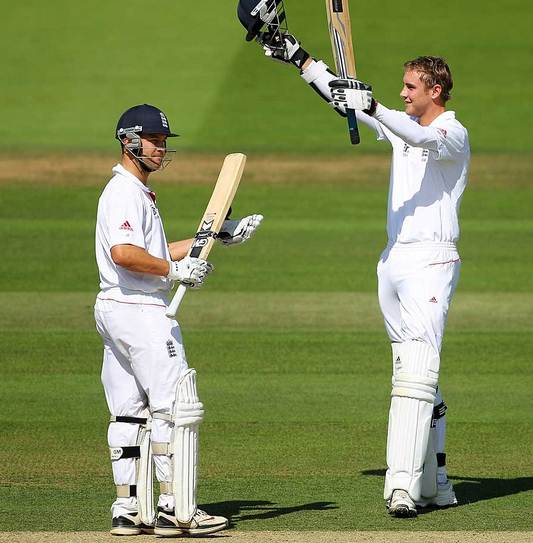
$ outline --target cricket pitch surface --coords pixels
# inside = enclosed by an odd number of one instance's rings
[[[417,543],[520,543],[533,542],[533,532],[497,532],[493,531],[477,532],[458,531],[438,532],[381,531],[319,532],[314,531],[306,532],[271,532],[253,531],[245,532],[226,530],[210,537],[196,538],[189,537],[181,539],[210,540],[218,539],[232,543],[398,543],[402,542]],[[143,541],[163,541],[164,539],[149,535],[145,535],[132,538],[118,538],[105,532],[0,532],[0,543],[110,543],[124,540]]]

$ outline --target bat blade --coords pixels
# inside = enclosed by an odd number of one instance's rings
[[[326,0],[326,8],[328,20],[328,26],[331,40],[333,55],[337,73],[339,77],[344,79],[349,78],[356,79],[356,74],[355,57],[351,29],[351,23],[348,0]],[[351,109],[346,109],[350,138],[352,144],[358,144],[360,140],[355,111]]]
[[[206,259],[213,245],[225,219],[241,179],[246,161],[246,155],[239,153],[234,153],[226,156],[210,199],[199,225],[189,252],[187,256]],[[180,284],[166,312],[167,317],[174,318],[186,290],[186,285]]]

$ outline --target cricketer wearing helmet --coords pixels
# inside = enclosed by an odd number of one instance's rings
[[[150,174],[165,167],[174,151],[166,148],[167,139],[175,136],[164,113],[154,106],[142,104],[128,109],[119,119],[115,134],[121,145],[121,161],[113,169],[113,176],[102,192],[98,205],[95,248],[100,280],[100,290],[95,303],[96,327],[103,340],[104,351],[101,377],[111,417],[107,434],[117,498],[112,505],[112,535],[137,535],[150,532],[160,536],[203,535],[219,531],[228,525],[227,518],[211,515],[197,508],[196,496],[198,451],[198,430],[205,412],[198,395],[195,370],[188,367],[179,324],[165,316],[170,289],[176,281],[199,288],[213,268],[207,261],[187,256],[192,239],[167,243],[155,195],[147,185]],[[254,215],[238,220],[225,220],[220,241],[229,245],[245,242],[260,224],[262,215]],[[161,490],[155,509],[153,499],[153,465]]]
[[[324,62],[313,59],[300,45],[296,38],[280,27],[276,18],[261,18],[257,0],[239,0],[238,17],[248,31],[247,40],[257,39],[268,57],[298,67],[302,78],[341,115],[346,116],[346,108],[356,110],[357,120],[373,130],[378,140],[388,142],[393,152],[390,179],[387,223],[388,243],[377,266],[379,301],[392,348],[393,370],[387,449],[387,469],[384,495],[389,513],[398,517],[417,516],[417,506],[446,507],[458,503],[446,473],[444,447],[446,407],[438,390],[441,345],[449,306],[459,277],[460,259],[456,246],[459,235],[459,206],[467,181],[470,153],[467,131],[446,107],[453,84],[449,67],[442,58],[426,56],[405,63],[401,95],[406,112],[393,111],[375,101],[371,86],[356,80],[338,79]]]

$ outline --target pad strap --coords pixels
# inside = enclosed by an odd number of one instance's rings
[[[116,485],[116,489],[117,495],[118,498],[122,498],[137,497],[137,486],[135,485]]]
[[[160,482],[160,493],[163,494],[172,494],[173,492],[173,483],[171,482]]]
[[[444,417],[446,412],[448,408],[446,404],[445,404],[443,400],[442,402],[434,407],[433,412],[433,420],[436,420],[441,418]]]
[[[116,460],[130,458],[140,458],[140,446],[126,446],[122,447],[109,447],[111,460]]]
[[[111,416],[110,418],[110,422],[125,423],[129,423],[142,425],[146,425],[146,424],[148,420],[147,418],[138,417],[124,416]]]
[[[167,442],[153,442],[151,443],[152,453],[155,455],[159,455],[172,456],[173,452],[173,449],[171,444]]]
[[[159,412],[155,412],[153,413],[152,414],[152,418],[157,419],[164,420],[168,422],[173,422],[174,418],[171,414],[163,413]]]

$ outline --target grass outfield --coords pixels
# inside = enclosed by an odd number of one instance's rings
[[[533,438],[533,416],[530,408],[533,305],[531,188],[532,161],[524,157],[516,169],[506,158],[492,158],[488,168],[478,156],[463,206],[462,277],[452,308],[444,345],[441,382],[449,410],[448,452],[449,468],[461,506],[403,522],[387,517],[381,500],[390,378],[390,353],[376,302],[375,265],[384,243],[386,185],[381,172],[373,181],[357,164],[365,164],[365,156],[353,161],[354,175],[363,181],[322,180],[304,158],[309,177],[279,184],[248,169],[236,201],[236,213],[260,210],[268,217],[255,239],[244,247],[215,249],[211,257],[217,269],[203,290],[188,294],[179,313],[190,364],[198,369],[200,394],[207,407],[201,435],[200,502],[214,512],[229,515],[239,531],[322,530],[475,530],[532,531],[533,483],[530,454]],[[96,201],[104,179],[80,186],[50,177],[47,183],[3,183],[0,198],[5,245],[0,266],[0,334],[3,374],[3,446],[0,450],[0,531],[62,531],[107,530],[114,491],[105,440],[107,413],[99,378],[101,347],[92,319],[92,305],[97,288],[92,246]],[[180,185],[154,180],[169,238],[185,236],[194,230],[211,188],[207,183],[184,182]]]
[[[263,59],[260,46],[244,42],[245,33],[236,16],[237,0],[204,0],[200,3],[165,0],[152,5],[140,0],[124,2],[93,0],[85,10],[70,0],[11,2],[4,11],[0,44],[2,52],[2,81],[0,96],[3,104],[1,130],[2,150],[48,150],[113,149],[112,136],[117,118],[128,106],[146,101],[164,108],[185,149],[204,151],[241,151],[350,152],[344,120],[332,112],[299,78],[296,69]],[[408,6],[394,0],[382,0],[372,9],[351,8],[359,76],[373,85],[377,99],[392,108],[402,107],[399,95],[403,61],[424,54],[444,55],[449,61],[456,81],[450,106],[469,129],[474,151],[511,152],[531,150],[529,128],[533,123],[533,110],[523,98],[533,95],[533,72],[529,69],[533,41],[530,2],[523,0],[502,0],[498,2],[451,0],[436,8],[423,0],[412,0]],[[311,1],[285,0],[290,28],[312,54],[333,64],[323,0]],[[386,149],[362,131],[362,150]]]

